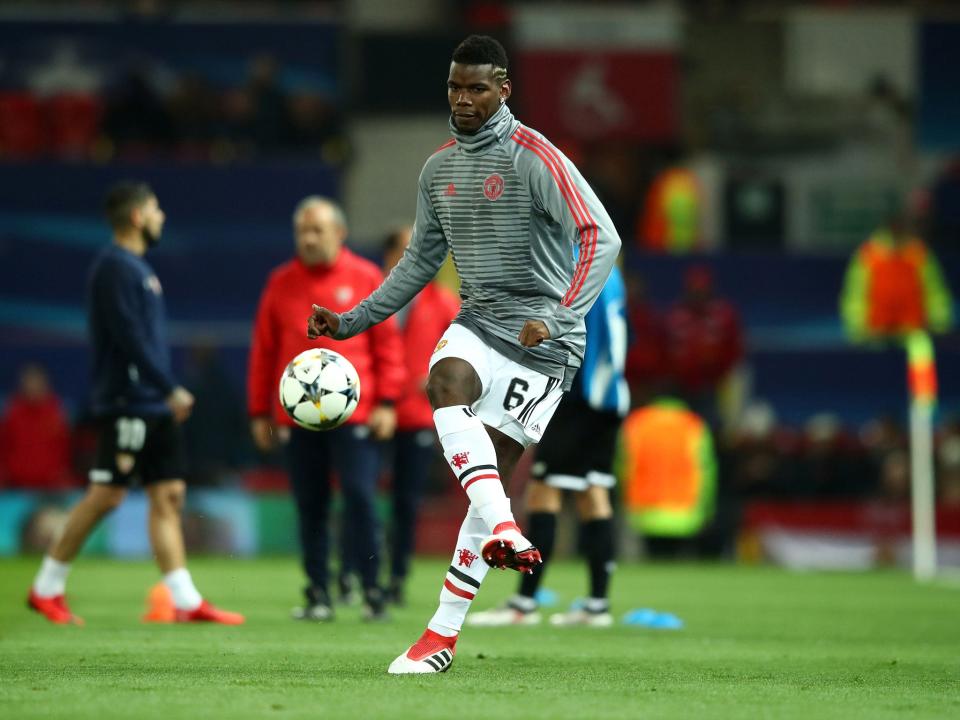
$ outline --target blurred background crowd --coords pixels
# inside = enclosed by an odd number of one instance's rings
[[[680,398],[705,421],[715,439],[713,516],[683,551],[703,555],[856,566],[904,560],[911,475],[907,429],[907,370],[899,334],[918,327],[934,334],[940,383],[935,450],[938,520],[947,562],[960,562],[960,344],[953,330],[954,293],[960,285],[960,100],[954,79],[960,66],[960,9],[952,2],[697,0],[653,2],[532,2],[496,0],[381,0],[230,2],[4,2],[0,14],[0,391],[6,395],[0,433],[0,554],[41,548],[58,504],[38,501],[31,491],[69,495],[83,486],[96,442],[84,414],[88,372],[82,302],[86,266],[109,235],[98,211],[103,188],[120,177],[145,178],[156,190],[170,218],[164,242],[150,257],[165,287],[179,375],[198,401],[186,428],[192,473],[195,544],[241,552],[285,550],[284,472],[278,456],[256,452],[249,438],[243,387],[252,318],[266,274],[293,251],[289,218],[298,199],[317,193],[339,198],[346,210],[352,249],[380,262],[382,235],[413,216],[416,178],[425,156],[447,139],[444,85],[451,51],[468,32],[493,33],[508,47],[514,84],[511,108],[521,121],[543,132],[578,165],[604,202],[623,238],[630,338],[626,372],[637,409],[664,395]],[[446,552],[462,499],[439,466],[428,484],[420,550]],[[136,554],[147,545],[117,541],[110,526],[93,542],[94,550]]]

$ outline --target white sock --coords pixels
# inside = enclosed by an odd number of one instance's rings
[[[72,564],[59,562],[49,556],[45,556],[40,569],[35,577],[33,585],[33,590],[37,596],[48,598],[64,594],[67,578]]]
[[[500,478],[495,448],[482,422],[468,406],[457,405],[437,409],[433,416],[445,458],[467,494],[473,508],[486,525],[489,532],[502,522],[515,522]]]
[[[439,606],[427,627],[438,634],[449,637],[457,635],[460,631],[469,608],[489,568],[480,555],[481,544],[488,534],[487,525],[471,504],[463,521],[458,537],[451,565],[447,572],[440,594]]]
[[[180,568],[167,574],[163,578],[163,583],[171,592],[176,609],[189,611],[197,609],[202,601],[202,596],[196,588],[189,572],[186,568]]]

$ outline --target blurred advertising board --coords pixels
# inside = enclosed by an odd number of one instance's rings
[[[611,6],[537,4],[516,9],[514,20],[517,90],[522,104],[521,120],[553,139],[597,140],[622,139],[664,143],[672,141],[678,133],[681,29],[680,16],[669,8],[616,5]]]

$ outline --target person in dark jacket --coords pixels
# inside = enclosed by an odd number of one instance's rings
[[[90,484],[84,496],[71,510],[63,533],[54,541],[29,592],[28,606],[56,624],[83,624],[66,603],[65,588],[72,561],[101,520],[122,502],[131,483],[143,483],[149,500],[149,535],[157,563],[164,576],[160,591],[169,598],[173,610],[165,620],[181,622],[203,621],[241,625],[243,615],[218,609],[200,596],[187,569],[180,516],[185,494],[183,450],[180,425],[190,415],[195,398],[176,381],[172,371],[161,284],[142,256],[159,241],[166,217],[153,190],[144,183],[123,182],[113,187],[106,196],[105,211],[113,230],[113,242],[98,254],[88,278],[87,301],[93,372],[92,412],[101,425],[96,461],[89,475]]]

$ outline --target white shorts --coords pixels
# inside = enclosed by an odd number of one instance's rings
[[[499,430],[525,447],[539,442],[563,395],[561,379],[549,377],[509,359],[490,347],[464,326],[455,323],[450,325],[438,343],[430,361],[430,369],[440,360],[449,357],[461,358],[473,367],[479,377],[482,387],[481,396],[470,406],[484,424]]]

